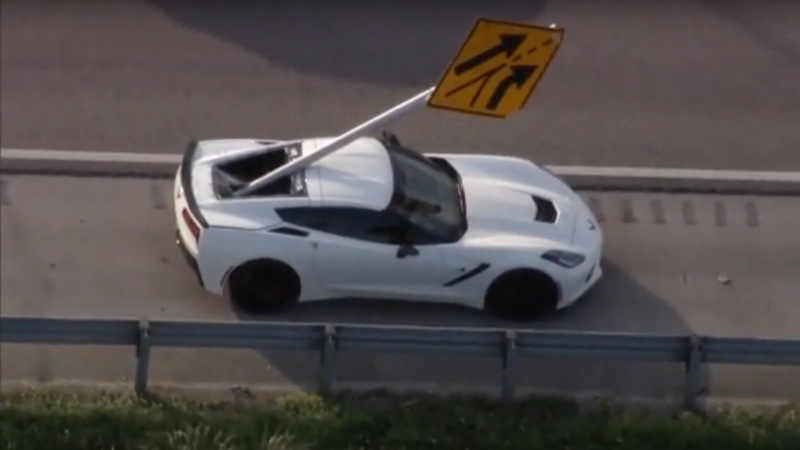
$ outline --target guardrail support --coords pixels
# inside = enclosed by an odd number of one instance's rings
[[[336,350],[336,326],[331,324],[326,324],[325,327],[324,341],[322,346],[321,355],[320,389],[323,393],[327,393],[331,391],[335,372]]]
[[[151,348],[151,342],[149,332],[149,321],[146,319],[141,319],[139,323],[139,329],[136,350],[136,358],[137,358],[134,389],[136,394],[140,396],[145,394],[147,388]]]
[[[702,340],[694,334],[690,336],[689,347],[685,368],[686,379],[685,380],[684,409],[694,412],[700,412],[698,401],[698,397],[703,389],[702,385],[703,381]]]
[[[518,364],[518,357],[516,341],[517,334],[515,330],[507,330],[504,344],[503,355],[503,368],[501,392],[501,396],[503,401],[509,402],[513,400],[515,387]]]

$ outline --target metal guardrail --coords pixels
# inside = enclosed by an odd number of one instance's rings
[[[702,365],[708,363],[736,364],[785,365],[800,366],[800,339],[757,339],[710,337],[691,335],[647,335],[628,333],[561,332],[488,329],[276,323],[260,322],[214,322],[38,318],[16,317],[0,317],[0,344],[135,345],[137,361],[134,386],[137,394],[143,394],[147,389],[151,348],[156,347],[169,347],[253,349],[275,349],[319,352],[321,361],[319,383],[321,391],[330,391],[334,380],[337,353],[347,352],[384,353],[427,353],[492,357],[499,357],[502,364],[501,396],[506,400],[514,399],[518,358],[554,355],[566,357],[683,363],[686,369],[684,403],[687,409],[696,410],[702,385]]]

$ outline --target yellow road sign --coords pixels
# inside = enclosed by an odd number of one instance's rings
[[[557,51],[563,38],[564,29],[483,19],[478,20],[451,64],[436,87],[428,102],[428,106],[467,113],[503,118],[523,108]]]

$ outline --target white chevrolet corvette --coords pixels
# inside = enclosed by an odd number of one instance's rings
[[[592,212],[578,195],[550,172],[527,160],[511,157],[463,154],[424,154],[402,146],[395,136],[384,131],[382,138],[358,137],[331,154],[254,190],[253,181],[332,142],[328,137],[288,141],[266,141],[235,139],[192,142],[186,151],[175,181],[174,196],[178,243],[207,291],[228,297],[236,306],[257,313],[274,313],[289,304],[343,298],[385,299],[456,304],[489,311],[507,319],[525,320],[572,304],[600,279],[602,236]]]

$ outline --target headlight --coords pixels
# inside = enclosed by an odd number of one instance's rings
[[[585,259],[584,255],[572,252],[560,250],[550,250],[542,255],[542,258],[549,261],[566,268],[573,268],[581,264]]]

